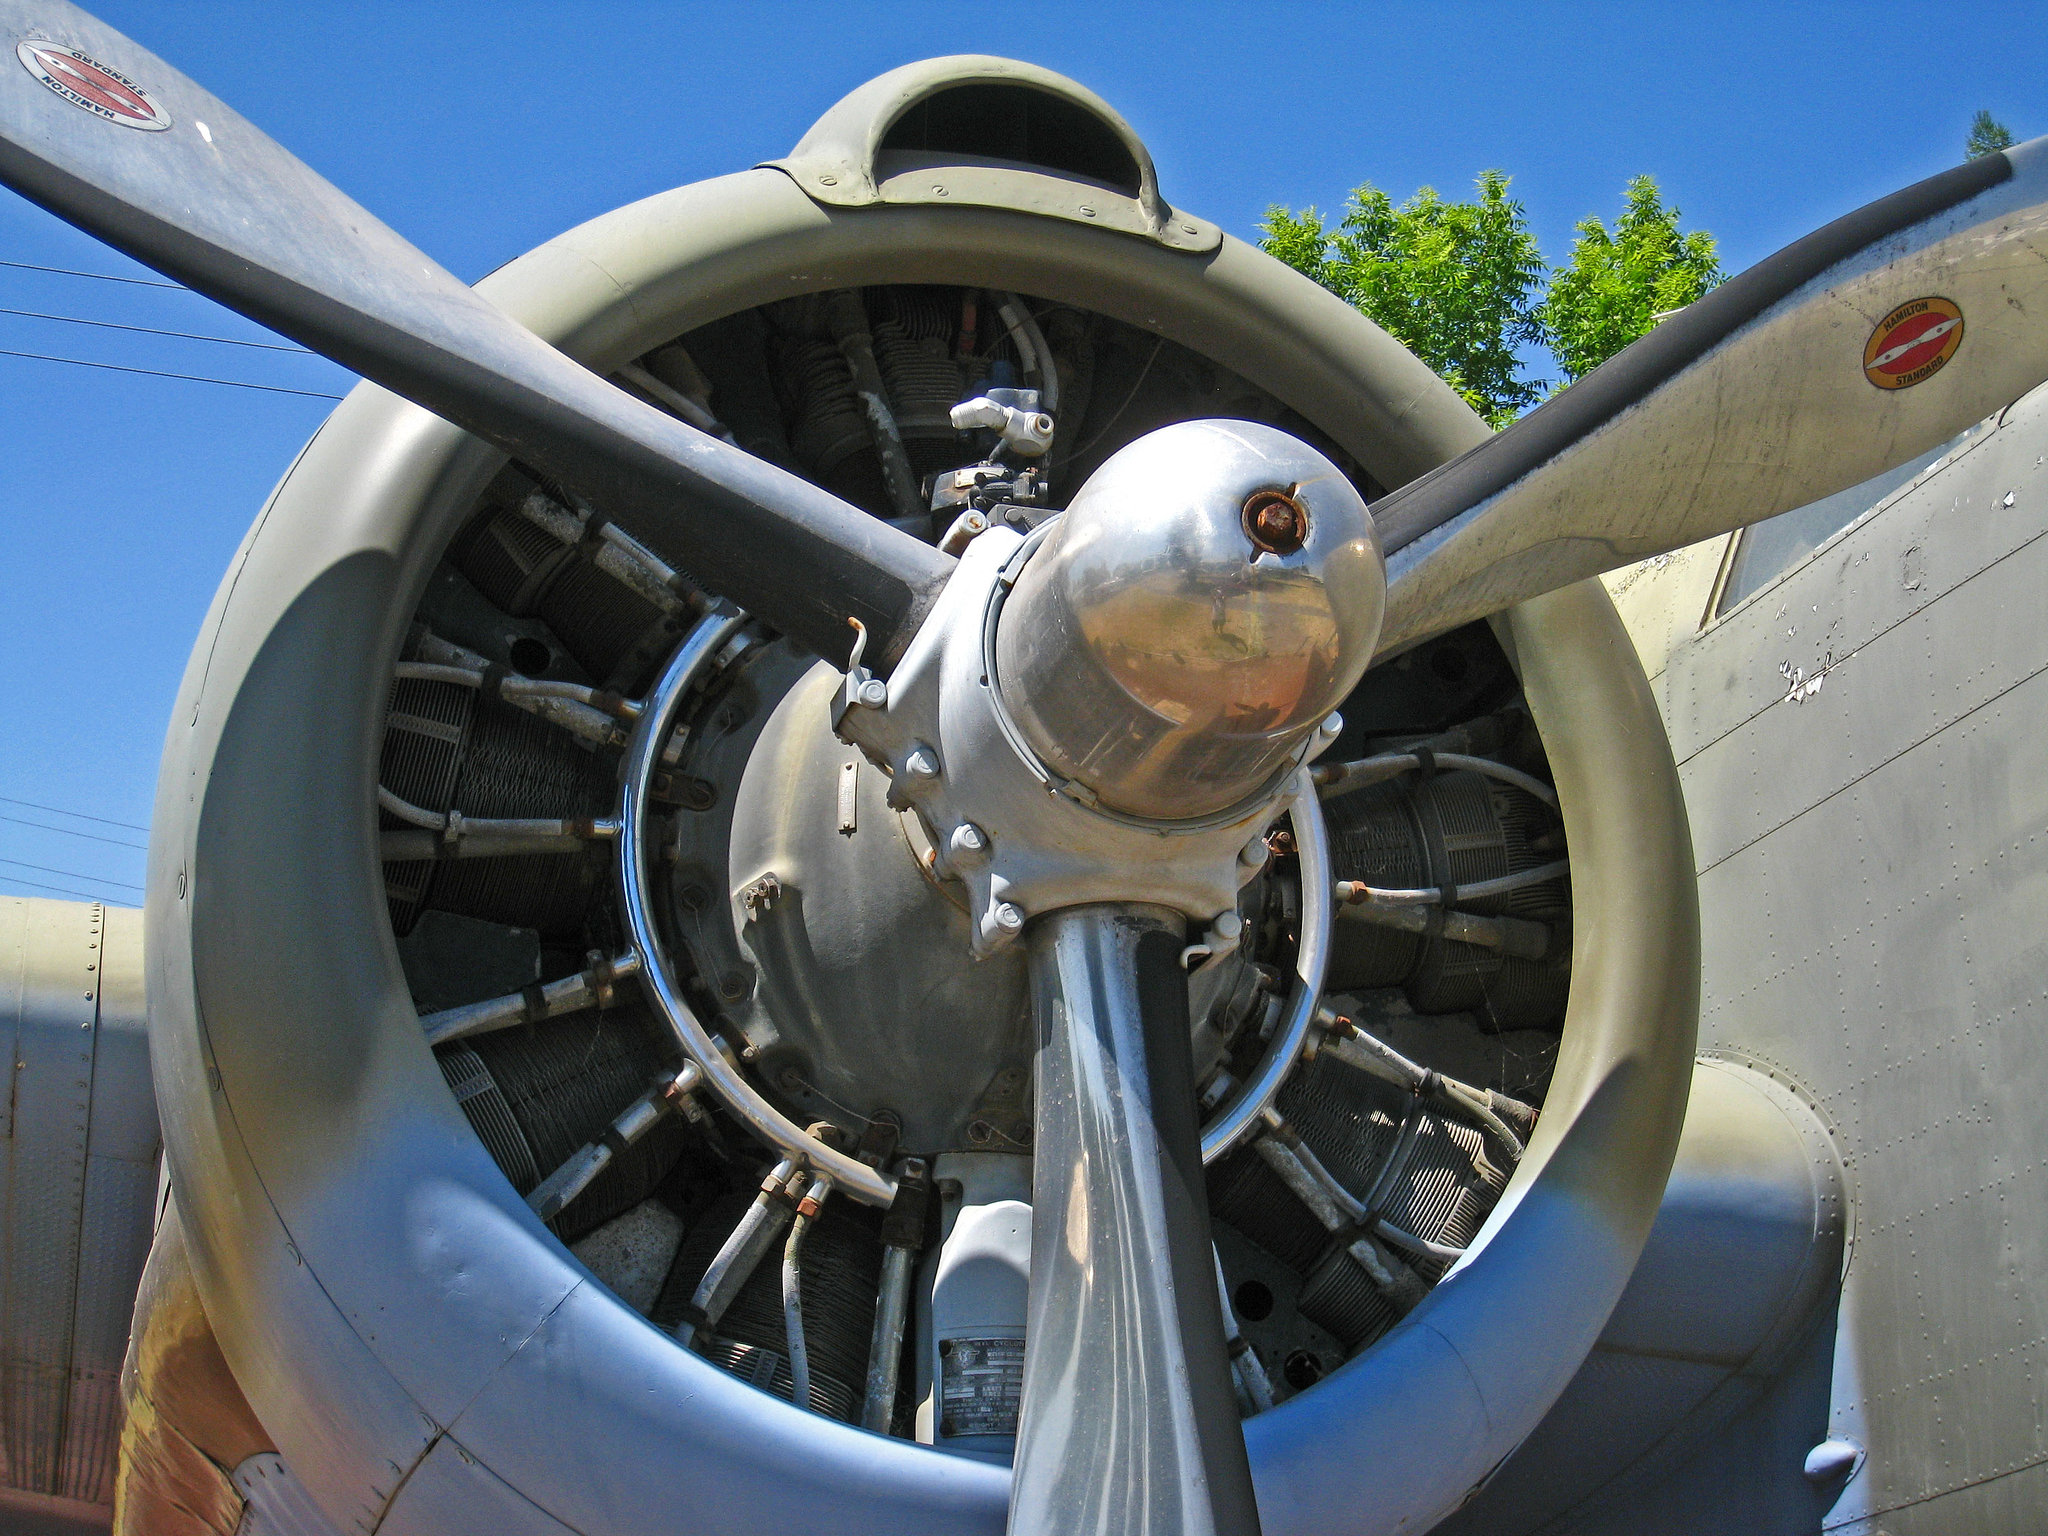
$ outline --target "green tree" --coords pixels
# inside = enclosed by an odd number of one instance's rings
[[[1474,202],[1452,202],[1426,186],[1399,207],[1369,182],[1353,191],[1341,222],[1332,230],[1313,206],[1296,213],[1276,203],[1261,224],[1263,248],[1349,301],[1419,356],[1497,428],[1541,397],[1542,384],[1520,380],[1517,347],[1544,339],[1533,307],[1545,269],[1522,205],[1507,196],[1509,177],[1490,170],[1478,177]]]
[[[1625,208],[1611,233],[1598,215],[1580,221],[1569,261],[1552,275],[1546,297],[1535,313],[1567,381],[1578,379],[1650,329],[1659,316],[1691,303],[1722,280],[1713,237],[1704,231],[1679,233],[1679,209],[1663,205],[1655,179],[1644,174],[1628,182]]]
[[[1975,114],[1966,142],[1966,159],[1973,159],[2011,147],[2016,143],[2015,137],[2007,127],[1993,118],[1989,110],[1980,110]]]

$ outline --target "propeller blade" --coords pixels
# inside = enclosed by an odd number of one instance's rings
[[[1770,517],[1857,484],[1944,442],[2048,378],[2048,137],[1969,162],[1877,201],[1818,230],[1717,288],[1488,441],[1374,504],[1373,514],[1387,552],[1390,588],[1381,655],[1570,582]]]
[[[1225,1344],[1201,1162],[1192,1070],[1181,917],[1164,909],[1139,905],[1097,905],[1053,911],[1035,920],[1026,935],[1039,1031],[1031,1267],[1024,1383],[1008,1529],[1025,1536],[1257,1536],[1258,1520]]]
[[[121,251],[442,416],[578,491],[719,594],[755,612],[823,655],[844,662],[858,618],[867,630],[866,663],[886,672],[952,570],[950,558],[795,476],[711,437],[616,389],[519,326],[201,88],[118,32],[61,0],[0,1],[0,115],[0,181]]]

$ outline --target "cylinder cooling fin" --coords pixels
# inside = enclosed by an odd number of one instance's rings
[[[782,636],[737,618],[596,507],[387,397],[349,402],[282,488],[179,708],[198,723],[171,747],[210,787],[190,815],[170,804],[157,859],[263,884],[265,910],[236,922],[206,875],[156,912],[171,1081],[220,1084],[166,1120],[200,1276],[238,1370],[284,1330],[302,1341],[303,1368],[250,1384],[253,1407],[329,1513],[468,1531],[463,1489],[485,1476],[578,1529],[638,1529],[613,1491],[669,1474],[692,1485],[708,1530],[747,1523],[984,1526],[1001,1520],[1022,1338],[1035,1065],[1020,962],[971,956],[969,913],[917,814],[833,734],[823,702],[840,676]],[[1581,1285],[1618,1289],[1655,1202],[1661,1129],[1683,1096],[1685,981],[1628,943],[1691,899],[1669,758],[1625,738],[1654,714],[1600,595],[1583,589],[1438,638],[1366,676],[1323,763],[1376,766],[1324,785],[1332,897],[1281,819],[1266,830],[1235,915],[1239,939],[1184,956],[1201,1112],[1232,1103],[1272,1048],[1312,901],[1339,902],[1326,985],[1303,1049],[1254,1130],[1206,1174],[1221,1291],[1241,1340],[1236,1383],[1269,1531],[1311,1530],[1371,1438],[1471,1418],[1471,1374],[1416,1362],[1416,1317],[1479,1363],[1509,1348],[1497,1307],[1538,1259],[1521,1212],[1582,1208],[1556,1146],[1602,1093],[1638,1156],[1591,1201]],[[778,170],[678,192],[566,237],[563,250],[607,251],[602,284],[537,258],[492,279],[492,297],[631,391],[952,551],[991,528],[1041,529],[1117,448],[1168,422],[1221,417],[1268,423],[1314,444],[1368,501],[1465,445],[1478,430],[1423,370],[1344,308],[1226,240],[1198,272],[1171,245],[1097,229],[1033,247],[1003,211],[914,208],[823,209]],[[716,629],[647,779],[648,912],[722,1066],[819,1144],[891,1181],[893,1203],[866,1203],[770,1147],[649,1008],[615,865],[628,740],[682,648]],[[1389,1509],[1443,1508],[1499,1454],[1479,1445],[1387,1493]],[[236,1264],[260,1207],[291,1235],[287,1270]],[[431,1298],[475,1274],[475,1315],[448,1322]],[[1590,964],[1625,981],[1587,1003],[1570,984]],[[434,1465],[395,1493],[364,1469]],[[1576,1363],[1569,1338],[1543,1356],[1558,1389]],[[309,763],[288,785],[270,767],[282,741]],[[1585,1007],[1627,1013],[1626,1027],[1579,1028]],[[252,832],[304,827],[288,850]],[[937,105],[914,132],[951,133]],[[742,1446],[710,1466],[691,1446]],[[374,817],[299,815],[314,802]],[[425,1252],[404,1275],[379,1255]]]

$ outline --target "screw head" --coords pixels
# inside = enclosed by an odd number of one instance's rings
[[[858,691],[858,702],[866,707],[881,708],[887,704],[887,684],[879,679],[869,678],[861,684]]]
[[[1245,530],[1258,550],[1283,555],[1297,553],[1307,540],[1308,526],[1306,510],[1291,494],[1276,490],[1262,490],[1251,494],[1243,507],[1243,522]]]

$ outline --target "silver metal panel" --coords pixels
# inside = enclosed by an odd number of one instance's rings
[[[407,1480],[378,1530],[378,1536],[443,1536],[454,1530],[488,1530],[498,1536],[575,1536],[565,1527],[494,1475],[453,1438],[443,1436]],[[678,1498],[659,1501],[678,1514],[689,1506],[687,1490],[678,1490]],[[325,1536],[309,1530],[304,1536]]]
[[[0,1026],[8,1035],[10,1088],[0,1144],[0,1431],[8,1486],[92,1507],[110,1505],[121,1418],[118,1385],[134,1294],[148,1246],[155,1193],[157,1133],[143,1004],[140,912],[85,903],[0,899]]]
[[[4,1147],[4,1187],[0,1187],[0,1352],[0,1445],[5,1445],[7,1485],[45,1494],[60,1494],[59,1465],[67,1408],[89,1125],[102,908],[92,905],[10,899],[0,905],[0,921],[10,932],[17,1000],[11,1065],[12,1133]]]
[[[1704,992],[1700,1042],[1772,1062],[1809,1089],[1837,1127],[1858,1195],[1855,1234],[1837,1342],[1833,1431],[1865,1444],[1870,1457],[1825,1518],[1829,1530],[1983,1536],[2037,1528],[2048,1449],[2048,1421],[2039,1410],[2048,1333],[2048,1224],[2041,1221],[2037,1174],[2048,1158],[2048,1054],[2039,1047],[2048,1012],[2048,781],[2039,752],[2048,735],[2048,489],[2039,467],[2048,449],[2048,391],[2006,411],[2004,421],[1673,655],[1661,684],[1677,733],[1702,872]],[[1817,693],[1786,703],[1777,661],[1809,666],[1832,648],[1838,661]]]
[[[1979,433],[1874,506],[1869,513],[1722,618],[1686,649],[1685,664],[1652,673],[1676,755],[1681,763],[1774,706],[1788,691],[1781,660],[1814,674],[1830,653],[1841,659],[1943,598],[2048,529],[2048,486],[2032,475],[2044,419],[2048,419],[2048,391],[2037,391],[1999,414],[1997,430]]]
[[[104,936],[82,1212],[69,1397],[59,1479],[63,1495],[99,1505],[112,1503],[122,1415],[119,1385],[137,1287],[150,1244],[157,1195],[160,1137],[151,1079],[144,991],[141,913],[135,909],[104,907]]]
[[[277,1453],[264,1453],[249,1457],[233,1469],[232,1480],[245,1501],[243,1517],[236,1530],[236,1536],[338,1536],[336,1529]]]

